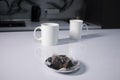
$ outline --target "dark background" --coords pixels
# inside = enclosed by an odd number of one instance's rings
[[[86,11],[86,15],[85,19],[86,21],[101,25],[103,29],[112,28],[120,28],[120,4],[119,0],[85,0],[87,6]]]
[[[48,15],[47,18],[64,19],[64,18],[68,19],[77,17],[78,16],[81,18],[79,19],[83,19],[87,22],[93,23],[96,24],[101,25],[103,29],[114,28],[120,28],[120,1],[118,0],[74,0],[73,4],[71,8],[67,8],[63,13],[51,15]],[[23,10],[20,10],[22,11],[13,15],[1,15],[0,17],[1,20],[6,19],[19,19],[21,18],[30,19],[31,13],[30,15],[32,5],[31,5],[27,3],[26,5],[26,2],[23,2],[21,5]],[[45,13],[45,9],[51,7],[47,5],[45,1],[54,1],[58,3],[56,4],[62,5],[62,1],[61,4],[59,1],[61,1],[61,0],[30,0],[37,3],[36,4],[40,5],[41,9],[41,16],[40,14],[41,18],[39,19],[46,18]],[[1,7],[7,5],[4,3],[3,5],[1,2],[0,7],[0,12],[3,8],[6,12],[8,7]],[[7,0],[9,3],[9,5],[11,1],[14,1],[12,0]],[[34,12],[36,13],[35,10]],[[68,1],[70,0],[66,0]],[[3,10],[2,12],[4,12]],[[0,13],[1,14],[1,11]]]

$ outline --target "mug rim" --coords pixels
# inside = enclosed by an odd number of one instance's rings
[[[45,23],[41,23],[41,25],[48,26],[60,26],[58,25],[60,24],[51,22],[47,22]]]
[[[77,22],[83,22],[83,20],[77,19],[71,19],[70,22],[74,22],[72,21]]]

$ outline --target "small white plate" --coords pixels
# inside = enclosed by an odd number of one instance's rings
[[[45,63],[49,68],[56,72],[61,73],[70,73],[78,70],[79,68],[80,70],[80,61],[79,60],[75,60],[73,61],[74,65],[74,66],[68,69],[62,68],[58,70],[57,70],[48,66],[51,64],[46,60]]]

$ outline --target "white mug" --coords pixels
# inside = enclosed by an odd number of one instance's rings
[[[69,33],[70,39],[74,39],[77,40],[81,38],[82,34],[82,30],[85,26],[87,32],[88,28],[87,25],[83,23],[83,20],[76,19],[72,19],[71,21],[70,19],[70,28]]]
[[[57,44],[58,42],[58,36],[59,28],[59,24],[55,23],[42,23],[41,26],[36,27],[34,30],[34,34],[33,34],[35,39],[38,40],[40,40],[42,45],[45,46],[53,46]],[[37,37],[37,35],[36,34],[37,30],[41,29],[39,30],[41,30],[41,37]],[[39,35],[40,35],[40,34],[39,33]]]

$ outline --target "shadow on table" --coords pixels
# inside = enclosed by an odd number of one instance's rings
[[[82,39],[76,40],[71,40],[70,38],[66,38],[60,39],[59,38],[58,45],[61,45],[73,43],[82,41],[95,38],[101,37],[104,36],[99,34],[95,33],[97,34],[87,34],[82,36]]]
[[[96,38],[104,36],[99,34],[95,33],[97,34],[90,34],[84,35],[82,36],[82,40],[84,40]]]
[[[85,71],[86,73],[88,69],[86,65],[82,62],[80,62],[80,69],[74,72],[65,74],[65,75],[74,76],[81,75],[85,73]]]
[[[72,40],[69,38],[62,38],[64,39],[59,39],[58,44],[58,45],[62,45],[66,44],[73,43],[77,42],[77,40]]]

